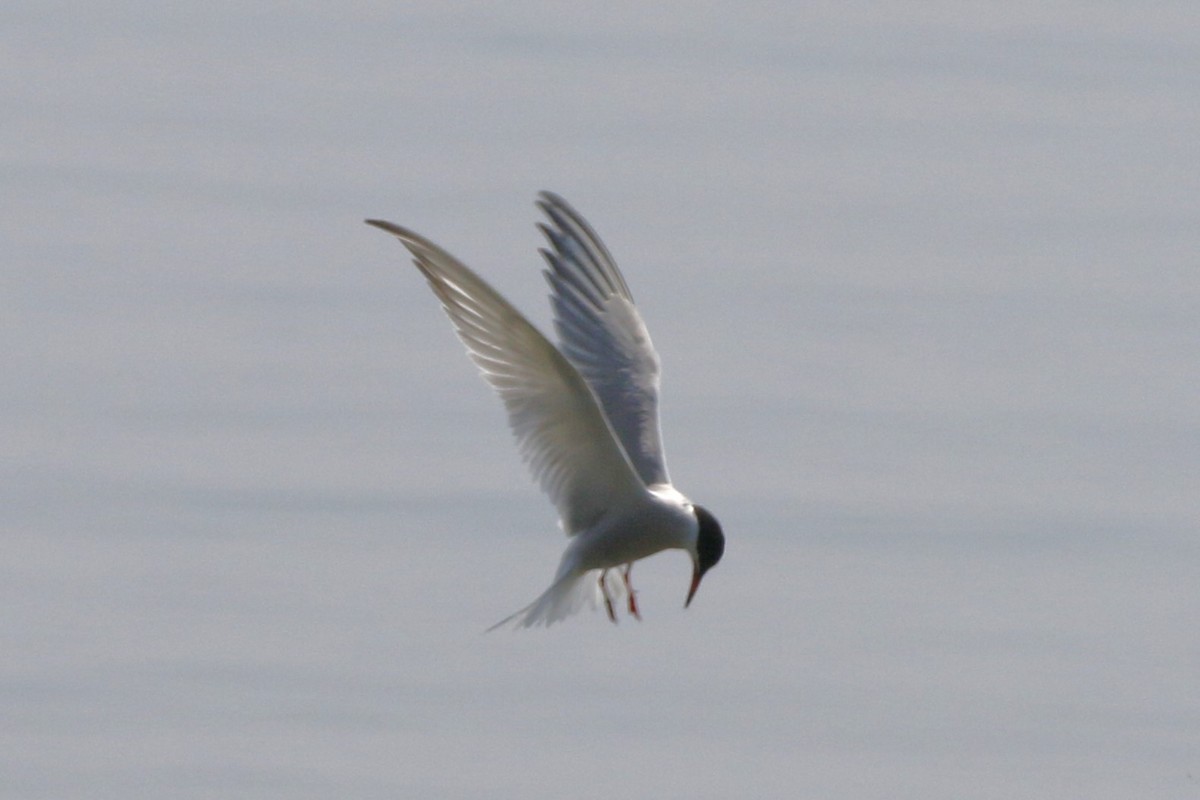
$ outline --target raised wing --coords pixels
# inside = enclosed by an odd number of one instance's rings
[[[560,197],[544,191],[537,202],[553,224],[539,226],[553,249],[541,251],[549,265],[545,273],[553,292],[551,299],[563,354],[580,372],[599,400],[628,457],[644,484],[669,483],[659,426],[658,405],[660,362],[628,287],[610,254],[586,221]]]
[[[565,532],[575,534],[598,520],[606,510],[645,490],[610,429],[596,401],[577,369],[499,293],[447,252],[420,235],[382,220],[366,221],[396,236],[410,251],[481,372],[503,400],[520,451],[540,485],[557,507]]]

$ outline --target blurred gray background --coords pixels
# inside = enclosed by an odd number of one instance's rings
[[[1019,798],[1200,797],[1200,499],[1200,205],[1200,27],[1190,3],[653,4],[209,3],[191,9],[136,0],[92,5],[13,1],[2,11],[0,297],[0,796],[7,798]],[[639,566],[643,624],[589,614],[547,631],[480,633],[545,588],[565,542],[511,444],[502,413],[399,244],[361,222],[379,216],[422,231],[468,262],[547,330],[533,197],[543,187],[562,193],[593,223],[623,267],[664,361],[664,431],[673,479],[724,522],[729,550],[685,614],[688,558],[666,553]]]

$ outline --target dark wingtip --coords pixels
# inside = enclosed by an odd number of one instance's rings
[[[363,221],[367,224],[385,231],[394,235],[404,235],[408,232],[399,226],[384,220],[374,219],[367,219]]]

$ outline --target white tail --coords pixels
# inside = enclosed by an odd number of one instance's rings
[[[592,570],[581,573],[571,571],[560,577],[532,603],[492,626],[488,632],[510,625],[514,628],[527,628],[550,625],[563,620],[587,607],[594,609],[603,599],[599,584],[600,570]],[[604,577],[609,598],[615,605],[626,601],[625,587],[616,570],[612,570]]]

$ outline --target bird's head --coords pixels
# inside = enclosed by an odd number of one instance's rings
[[[724,551],[725,539],[720,524],[712,514],[699,505],[693,505],[693,512],[698,522],[698,530],[694,548],[689,551],[692,557],[694,568],[692,581],[685,603],[686,609],[695,595],[704,574],[720,561]]]

